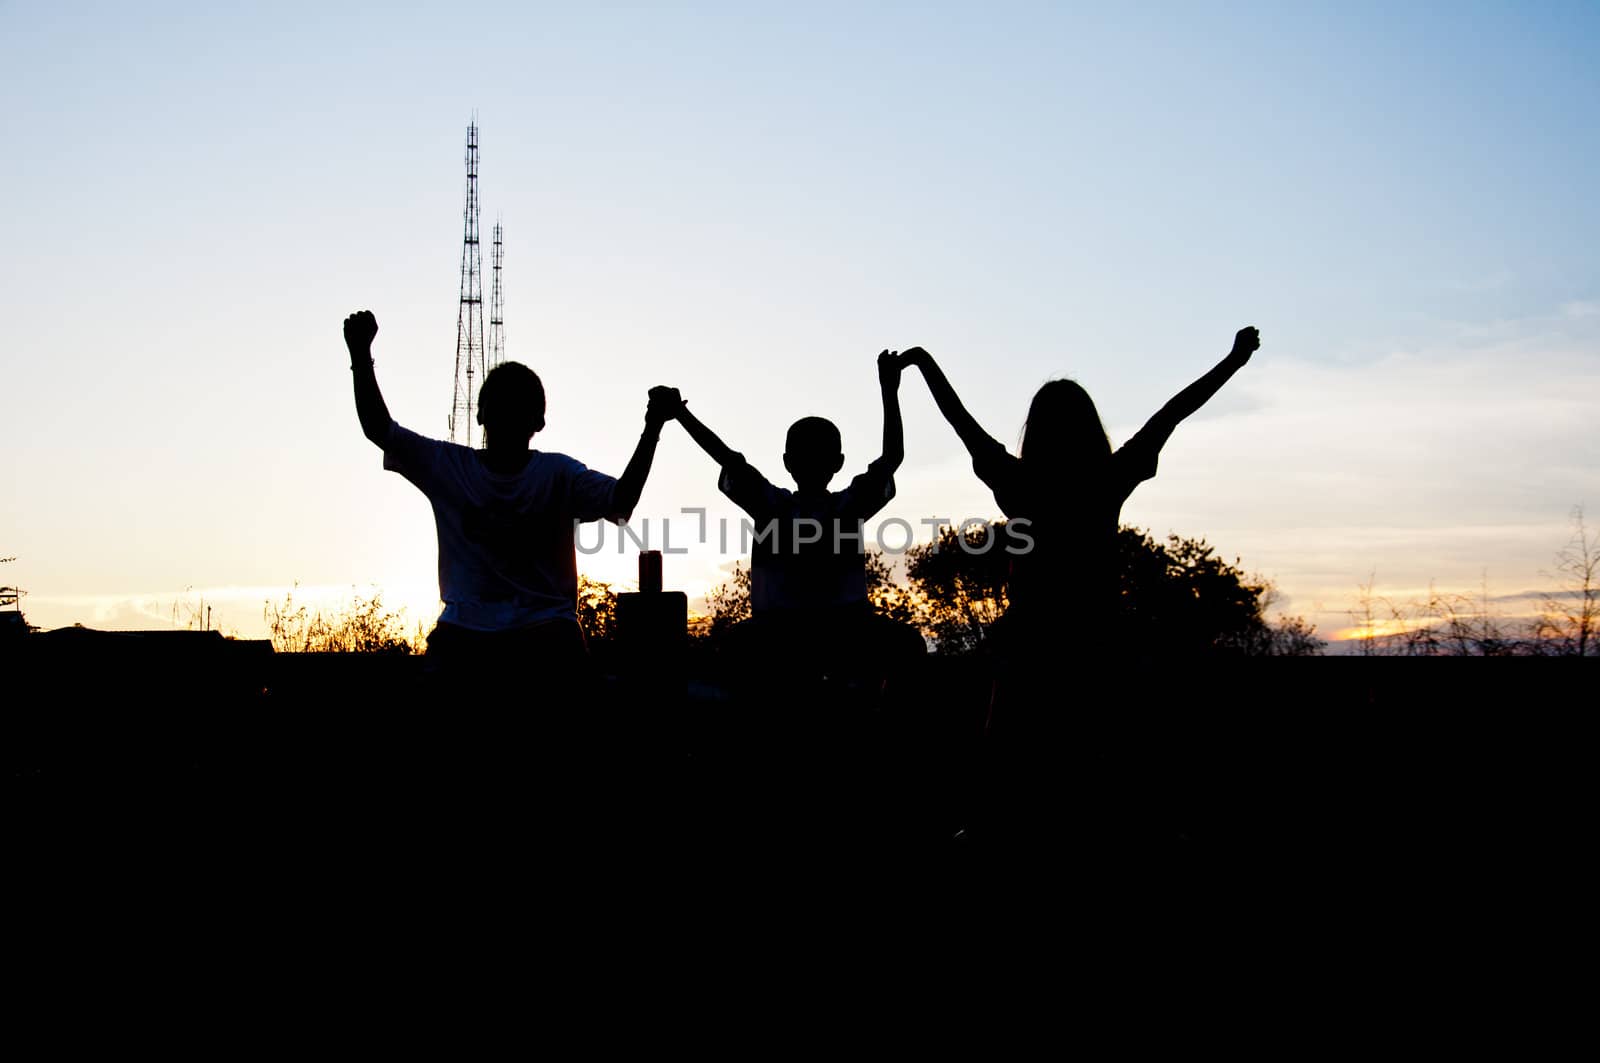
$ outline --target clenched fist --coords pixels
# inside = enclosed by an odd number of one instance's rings
[[[1238,331],[1234,343],[1231,356],[1242,361],[1248,361],[1252,353],[1258,349],[1260,345],[1259,330],[1255,327],[1247,327]]]
[[[353,313],[346,318],[343,324],[344,338],[352,358],[359,356],[370,357],[372,343],[378,330],[375,315],[370,311],[364,310]]]

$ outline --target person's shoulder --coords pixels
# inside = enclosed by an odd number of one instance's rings
[[[721,466],[722,471],[748,474],[757,472],[754,467],[747,460],[742,452],[729,450]]]
[[[461,453],[470,454],[477,453],[475,448],[449,440],[428,435],[406,427],[398,422],[393,422],[392,437],[402,437],[420,444],[437,448],[443,452],[455,454]]]
[[[388,442],[402,441],[415,444],[424,444],[447,445],[444,441],[427,436],[403,425],[397,421],[391,421],[389,427],[387,438]]]
[[[588,471],[588,466],[577,458],[561,452],[532,450],[528,466],[550,475],[577,475]]]
[[[847,506],[857,499],[857,488],[865,474],[859,476],[844,488],[827,492],[826,496],[828,509],[835,510]]]
[[[1024,479],[1024,467],[1020,457],[1012,453],[997,441],[990,439],[972,448],[972,466],[976,475],[991,489],[999,489],[1003,486],[1009,487]]]
[[[880,456],[868,464],[861,476],[885,478],[891,478],[903,462],[888,456]]]
[[[896,489],[893,476],[894,465],[880,459],[855,477],[843,490],[831,491],[829,495],[830,510],[846,515],[852,514],[864,518],[870,516],[878,511],[894,497]]]
[[[529,471],[537,476],[565,481],[573,481],[599,478],[612,479],[609,475],[593,469],[577,458],[561,452],[533,450],[528,467]]]
[[[1118,448],[1112,458],[1115,479],[1132,485],[1155,476],[1157,470],[1160,448],[1154,443],[1151,434],[1141,431]]]
[[[972,443],[969,448],[975,467],[1015,467],[1020,465],[1021,458],[1012,452],[1003,444],[991,437],[985,436],[982,440]]]
[[[742,484],[761,486],[782,490],[778,485],[774,484],[739,452],[731,452],[719,469],[719,479],[724,482],[736,482]]]
[[[396,422],[392,422],[382,446],[387,461],[399,461],[410,463],[421,461],[443,461],[459,457],[463,454],[470,457],[471,449],[461,445],[423,435]]]
[[[863,471],[854,476],[844,488],[828,492],[832,499],[845,499],[866,491],[885,489],[893,484],[893,477],[896,467],[882,459],[870,463]]]

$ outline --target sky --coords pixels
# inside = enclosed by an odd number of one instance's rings
[[[1179,429],[1122,518],[1154,533],[1202,537],[1278,587],[1277,606],[1337,637],[1365,585],[1400,602],[1436,589],[1490,596],[1510,616],[1547,587],[1575,505],[1600,522],[1600,7],[1592,3],[914,4],[0,4],[0,555],[36,626],[182,627],[202,600],[224,630],[261,637],[263,602],[379,593],[424,624],[436,615],[434,532],[427,503],[359,432],[339,324],[355,308],[378,315],[377,376],[398,422],[444,437],[454,369],[468,120],[480,123],[483,229],[504,218],[506,355],[538,370],[549,392],[548,428],[534,443],[620,474],[653,384],[676,385],[702,419],[776,481],[787,423],[817,413],[841,426],[848,474],[877,456],[882,424],[873,362],[879,349],[927,346],[990,434],[1014,444],[1037,385],[1069,375],[1093,394],[1114,444],[1226,353],[1239,326],[1260,327],[1262,349],[1214,401]],[[737,520],[708,458],[669,424],[634,524],[674,535],[665,581],[697,598],[739,557],[695,538],[699,518]],[[887,517],[968,519],[1000,515],[918,378],[903,384],[907,455]],[[635,578],[637,546],[611,531],[580,569],[624,587]]]

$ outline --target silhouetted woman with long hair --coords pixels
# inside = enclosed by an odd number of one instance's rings
[[[1077,382],[1063,379],[1044,383],[1032,400],[1017,456],[977,425],[928,351],[915,347],[902,354],[903,361],[920,369],[938,406],[971,454],[976,475],[989,487],[1008,522],[1010,565],[1007,612],[991,633],[997,676],[986,729],[991,739],[999,739],[1010,769],[1021,755],[1036,769],[1040,758],[1054,756],[1065,733],[1081,736],[1103,715],[1098,711],[1120,678],[1114,665],[1129,656],[1119,639],[1120,574],[1117,538],[1121,506],[1139,483],[1155,476],[1159,454],[1178,424],[1205,404],[1249,359],[1260,343],[1256,328],[1240,329],[1230,353],[1206,374],[1173,397],[1122,447],[1113,449],[1092,398]]]

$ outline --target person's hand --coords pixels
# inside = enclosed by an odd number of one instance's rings
[[[901,355],[897,352],[885,350],[878,355],[877,363],[880,385],[885,389],[891,390],[898,387],[903,366]]]
[[[649,390],[646,417],[647,422],[659,425],[676,418],[684,404],[678,389],[674,387],[656,386]]]
[[[1255,327],[1248,327],[1238,330],[1230,356],[1243,362],[1248,361],[1252,353],[1258,349],[1260,345],[1259,330]]]
[[[371,358],[371,346],[378,329],[375,315],[370,311],[364,310],[353,313],[346,318],[343,324],[343,331],[346,344],[352,359],[359,357]]]
[[[920,369],[927,365],[931,360],[931,356],[923,347],[917,346],[903,351],[899,357],[903,366],[914,366]]]

